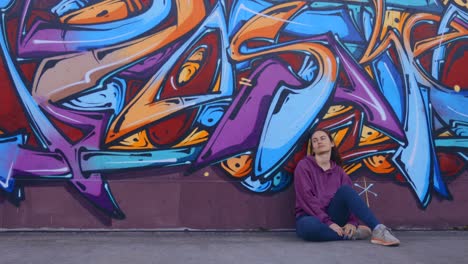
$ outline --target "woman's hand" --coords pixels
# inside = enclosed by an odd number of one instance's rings
[[[343,236],[343,229],[338,225],[334,223],[333,223],[328,226],[340,236]]]
[[[349,224],[346,224],[343,228],[343,232],[345,237],[349,239],[351,239],[354,234],[355,234],[356,230],[356,226],[353,225],[348,223]]]

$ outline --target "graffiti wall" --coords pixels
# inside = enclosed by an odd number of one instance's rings
[[[468,224],[467,202],[468,116],[468,79],[465,68],[468,63],[468,4],[461,0],[386,0],[309,1],[251,0],[6,0],[0,2],[1,16],[0,179],[0,228],[32,227],[199,228],[292,228],[294,207],[293,172],[298,161],[308,153],[310,132],[319,127],[331,131],[355,188],[381,219],[396,227],[452,227]]]

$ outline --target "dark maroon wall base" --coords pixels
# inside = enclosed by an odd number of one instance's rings
[[[0,203],[0,227],[5,229],[28,228],[35,228],[124,229],[251,229],[294,229],[294,191],[292,185],[283,192],[272,195],[259,195],[244,190],[236,183],[229,182],[225,176],[217,176],[212,170],[205,170],[186,177],[177,173],[169,173],[158,176],[146,176],[140,175],[109,177],[110,186],[117,201],[126,215],[125,220],[114,220],[104,215],[65,184],[53,184],[25,187],[26,199],[19,208],[2,199]],[[377,197],[369,192],[367,197],[371,208],[382,222],[392,227],[402,229],[426,228],[435,229],[446,229],[468,225],[468,211],[464,209],[468,203],[468,172],[448,184],[453,196],[453,201],[442,200],[435,195],[426,209],[420,207],[408,186],[403,186],[387,180],[376,180],[359,178],[355,182],[362,186],[374,183],[370,191],[377,193]],[[203,176],[205,172],[210,172],[208,177]],[[155,172],[146,172],[155,175]],[[362,198],[366,200],[365,193]]]

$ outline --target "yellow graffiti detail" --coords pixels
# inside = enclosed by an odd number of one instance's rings
[[[252,159],[250,155],[243,155],[231,158],[230,158],[226,160],[221,163],[221,167],[228,173],[232,176],[236,178],[241,178],[246,176],[251,172],[252,168]]]
[[[110,146],[109,149],[154,149],[155,147],[151,143],[148,138],[146,131],[147,130],[143,130],[128,137],[122,140],[116,145]]]
[[[336,132],[332,134],[332,136],[336,145],[337,146],[341,145],[341,144],[349,130],[349,128],[343,128],[345,129],[341,129]]]
[[[198,131],[198,128],[195,128],[191,133],[191,134],[181,141],[181,142],[174,146],[174,148],[180,147],[184,147],[194,145],[199,144],[208,140],[209,133],[205,130]]]
[[[447,130],[448,131],[445,131],[439,134],[438,136],[441,137],[452,137],[453,135],[453,133],[452,132]]]
[[[353,173],[362,167],[362,163],[358,162],[360,163],[354,163],[343,166],[343,168],[347,174],[351,174]]]
[[[446,5],[450,4],[451,3],[456,5],[460,7],[466,9],[464,10],[468,10],[468,1],[466,0],[444,0],[443,4]]]
[[[182,67],[182,68],[179,74],[178,81],[179,84],[183,84],[189,82],[194,75],[198,72],[200,67],[200,63],[196,62],[186,62]]]
[[[466,0],[453,0],[453,2],[457,5],[461,7],[465,7],[463,8],[468,9],[468,1]]]
[[[365,66],[364,68],[368,74],[370,78],[375,79],[373,72],[370,66]]]
[[[182,66],[180,72],[179,71],[178,82],[179,84],[183,84],[188,82],[198,73],[202,63],[205,57],[206,49],[207,48],[201,47],[192,54]]]
[[[214,86],[212,90],[213,92],[217,92],[220,91],[221,81],[221,73],[218,73],[216,81]]]
[[[338,105],[333,105],[331,106],[330,106],[327,112],[324,116],[323,119],[328,119],[333,117],[338,116],[342,114],[351,110],[352,110],[352,106]]]
[[[383,24],[382,30],[380,36],[381,41],[387,34],[390,29],[395,29],[399,32],[401,33],[403,31],[403,27],[406,21],[410,16],[412,14],[404,12],[395,10],[389,10],[385,12],[385,18]]]
[[[364,159],[363,161],[367,168],[369,168],[372,172],[380,174],[387,174],[393,172],[395,169],[392,165],[388,160],[388,156],[386,155],[374,155],[376,156],[369,157]]]
[[[364,125],[362,129],[359,145],[360,146],[371,145],[380,143],[385,141],[390,140],[390,138],[384,134],[376,130]]]

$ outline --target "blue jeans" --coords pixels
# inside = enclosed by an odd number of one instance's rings
[[[373,230],[379,223],[378,221],[372,212],[351,186],[345,185],[340,187],[331,201],[327,209],[327,213],[333,222],[343,227],[348,221],[350,213],[352,213]],[[341,237],[327,225],[323,223],[316,217],[308,215],[304,215],[296,218],[296,233],[301,238],[308,241],[326,241],[343,240],[345,237]]]

